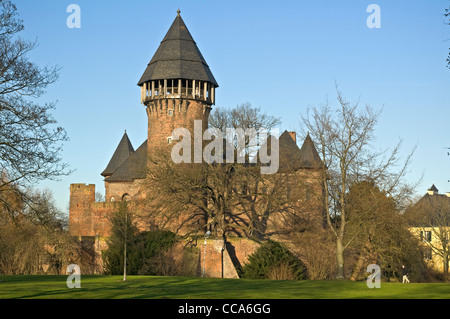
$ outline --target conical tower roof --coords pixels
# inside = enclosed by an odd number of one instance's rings
[[[323,164],[321,159],[313,142],[309,134],[310,133],[308,133],[300,150],[301,155],[301,159],[300,166],[303,168],[321,168]]]
[[[126,132],[126,130],[121,140],[105,170],[100,174],[104,177],[112,175],[129,156],[134,153],[134,149],[130,141]]]
[[[142,86],[144,83],[152,80],[173,79],[177,79],[196,80],[210,82],[216,87],[219,87],[206,62],[196,44],[193,38],[180,15],[179,9],[178,14],[156,52],[147,67],[137,85]]]
[[[272,149],[269,137],[266,142],[268,151],[272,156],[278,156],[279,162],[279,172],[283,173],[296,171],[300,169],[318,169],[324,167],[312,140],[308,134],[305,139],[301,148],[299,148],[291,135],[288,131],[284,131],[278,139],[278,154],[274,153],[272,154]]]
[[[147,141],[146,141],[134,152],[117,168],[113,174],[105,179],[108,182],[131,182],[137,179],[143,179],[146,177],[147,159],[147,152],[148,148]]]

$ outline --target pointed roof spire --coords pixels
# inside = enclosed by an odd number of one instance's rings
[[[308,132],[303,144],[300,150],[301,154],[301,164],[300,164],[302,168],[318,168],[322,167],[323,164],[315,146]]]
[[[100,174],[105,177],[112,175],[129,156],[134,153],[134,149],[131,143],[125,129],[125,132],[110,161],[105,170]]]
[[[105,179],[108,182],[116,182],[133,181],[136,179],[143,179],[146,177],[147,159],[147,149],[148,151],[147,140],[138,147],[138,149],[127,157],[124,162],[119,165],[115,170],[113,174]]]
[[[285,130],[278,139],[279,172],[292,172],[301,169],[316,169],[321,168],[323,164],[311,138],[308,134],[301,148],[298,147],[294,138],[294,132],[289,132]],[[268,150],[272,154],[271,144],[268,137],[266,142]],[[273,156],[277,156],[274,153]]]
[[[180,10],[178,9],[176,18],[169,29],[138,83],[140,87],[146,82],[153,80],[174,79],[198,80],[212,83],[214,86],[219,87],[207,64],[196,44],[193,38],[180,15]]]

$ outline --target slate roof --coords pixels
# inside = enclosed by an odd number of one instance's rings
[[[131,153],[125,161],[115,170],[113,174],[105,179],[106,182],[121,182],[128,181],[132,182],[136,179],[143,179],[146,177],[147,161],[147,139],[135,152]]]
[[[136,151],[132,151],[132,146],[129,141],[128,137],[125,133],[116,150],[107,168],[102,174],[105,178],[105,182],[131,182],[137,179],[146,179],[147,157],[147,139]],[[300,169],[317,169],[322,167],[322,162],[312,140],[308,134],[303,143],[300,149],[289,133],[286,131],[278,138],[279,146],[279,168],[278,172],[285,173],[296,171]],[[268,154],[271,154],[271,144],[268,142]],[[224,150],[228,149],[224,146]],[[127,152],[129,153],[125,159]]]
[[[410,221],[412,225],[417,227],[430,226],[443,226],[443,223],[449,223],[450,219],[450,197],[446,194],[438,194],[436,186],[433,184],[431,188],[428,191],[432,190],[437,193],[432,194],[427,193],[416,203],[412,207],[407,210],[406,214],[412,217]]]
[[[299,148],[294,140],[291,136],[288,131],[284,131],[278,139],[279,147],[279,173],[286,173],[296,171],[300,169],[316,169],[321,168],[323,164],[311,138],[307,135],[301,148]],[[268,152],[272,157],[271,148],[271,143],[266,142],[268,146]]]
[[[207,81],[218,87],[217,83],[207,64],[185,24],[178,11],[178,14],[147,67],[138,83],[140,87],[146,82],[153,80],[172,79],[181,79]]]
[[[318,153],[316,148],[309,134],[310,133],[308,133],[300,150],[301,156],[299,165],[303,168],[308,168],[312,169],[321,168],[323,164]]]
[[[112,175],[120,166],[134,151],[134,149],[130,141],[126,132],[125,132],[121,140],[105,170],[100,174],[105,177],[108,176]]]

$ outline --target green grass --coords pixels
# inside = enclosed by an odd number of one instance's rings
[[[338,281],[283,281],[203,278],[171,277],[129,276],[126,282],[122,281],[122,276],[87,276],[81,276],[81,288],[69,289],[66,284],[67,276],[0,276],[0,299],[124,299],[128,298],[137,299],[158,299],[162,298],[179,299],[293,299],[324,298],[333,299],[374,298],[393,299],[397,298],[406,299],[415,299],[450,298],[450,284],[438,283],[414,283],[406,284],[381,282],[381,288],[369,289],[365,282]]]

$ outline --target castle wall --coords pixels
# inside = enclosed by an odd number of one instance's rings
[[[76,184],[72,184],[70,188],[69,229],[71,235],[76,236],[96,236],[109,237],[111,230],[110,216],[119,210],[119,205],[122,200],[118,195],[119,201],[95,202],[95,185]],[[129,212],[135,214],[135,221],[139,230],[144,231],[159,229],[168,229],[180,235],[184,235],[192,231],[192,224],[197,224],[202,222],[202,215],[192,218],[192,214],[187,213],[176,219],[165,220],[164,215],[152,216],[153,209],[150,203],[143,200],[139,193],[136,193],[138,198],[131,197],[129,204]],[[124,190],[133,195],[133,187],[136,191],[139,187],[135,184],[131,184],[132,188],[128,189],[126,183],[115,183],[117,194]]]
[[[95,185],[77,184],[70,184],[69,222],[69,231],[71,235],[78,236],[82,236],[83,234],[90,233],[93,221],[92,219],[91,206],[95,201]]]
[[[96,238],[96,248],[99,253],[107,248],[105,240],[110,236],[111,226],[109,217],[119,209],[120,201],[108,202],[95,202],[95,185],[73,184],[71,188],[69,229],[71,234],[75,236]],[[198,239],[198,247],[200,255],[199,262],[200,275],[203,275],[203,269],[206,277],[227,278],[239,278],[236,269],[243,266],[248,261],[248,257],[259,247],[257,243],[244,237],[227,237],[227,242],[224,246],[223,241],[216,239],[208,239],[205,247],[203,238]],[[290,225],[286,223],[286,217],[281,213],[272,215],[268,231],[280,231],[281,235],[272,235],[271,239],[289,242]],[[312,199],[316,204],[306,208],[304,201],[300,203],[297,213],[304,217],[309,215],[319,223],[321,219],[321,205],[317,206],[317,200]],[[167,229],[182,234],[190,228],[179,227],[185,222],[180,217],[180,220],[173,220],[164,227],[153,227],[153,229]],[[132,212],[141,215],[146,213],[148,208],[145,202],[139,202],[131,201],[129,207]],[[152,218],[144,218],[141,222],[138,218],[138,227],[141,231],[152,230],[152,224],[147,222]],[[163,225],[163,221],[153,220],[153,225]],[[320,190],[319,184],[315,184],[316,191]],[[99,266],[101,263],[101,258],[99,258]],[[308,187],[314,187],[311,183]]]
[[[70,185],[70,196],[69,229],[70,234],[74,236],[94,236],[98,235],[104,237],[108,237],[110,234],[110,227],[111,229],[109,217],[120,208],[118,202],[95,202],[95,185],[75,184]]]
[[[72,184],[70,190],[70,208],[69,229],[71,235],[79,237],[93,237],[95,248],[98,254],[98,266],[102,266],[101,251],[107,249],[106,239],[111,235],[111,226],[109,218],[114,212],[118,211],[120,202],[95,202],[95,185],[76,184]],[[225,245],[223,240],[213,239],[208,239],[205,247],[203,240],[199,239],[198,247],[200,256],[198,268],[202,270],[200,275],[203,275],[203,269],[205,277],[228,278],[239,278],[236,268],[244,265],[248,261],[248,256],[254,252],[259,245],[251,240],[244,238],[229,238]],[[138,213],[143,211],[142,207],[133,202],[130,202],[130,209]],[[149,230],[148,224],[138,223],[138,228],[142,231]],[[173,223],[170,228],[176,229]]]
[[[109,182],[105,181],[105,202],[118,201],[122,201],[127,194],[130,199],[142,198],[143,196],[140,191],[142,185],[140,180],[136,180],[132,182]]]
[[[229,238],[226,243],[221,239],[206,239],[206,246],[204,239],[198,247],[200,254],[200,261],[201,276],[217,278],[240,278],[236,269],[244,266],[251,254],[256,251],[260,244],[245,238]]]

